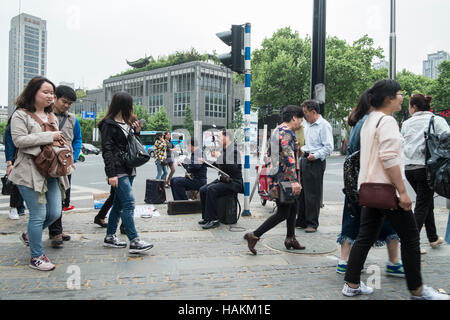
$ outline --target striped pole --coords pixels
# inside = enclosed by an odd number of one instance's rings
[[[244,167],[244,210],[241,216],[251,216],[250,209],[250,140],[250,128],[251,96],[251,24],[246,22],[245,27],[244,37],[245,55],[245,102],[244,125],[244,134],[245,138],[244,147],[245,160]]]

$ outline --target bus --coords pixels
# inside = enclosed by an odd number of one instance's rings
[[[163,131],[141,131],[140,134],[140,139],[141,143],[145,146],[146,151],[150,154],[151,157],[155,157],[154,156],[155,147],[154,146],[156,138],[156,134],[159,132],[164,133]],[[171,132],[171,141],[174,146],[180,148],[180,151],[183,150],[184,144],[184,134],[179,132]]]

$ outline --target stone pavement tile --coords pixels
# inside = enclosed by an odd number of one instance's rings
[[[262,241],[257,244],[258,255],[254,256],[249,252],[243,237],[244,232],[230,232],[228,226],[222,226],[218,229],[203,231],[197,223],[200,215],[168,216],[165,207],[160,207],[161,216],[148,219],[135,218],[136,224],[142,238],[150,240],[156,246],[146,254],[137,256],[128,254],[127,249],[109,249],[101,247],[106,230],[93,225],[92,220],[95,213],[91,212],[64,215],[63,224],[66,232],[73,236],[73,240],[65,244],[63,249],[48,248],[48,241],[44,240],[44,250],[58,266],[54,271],[47,273],[32,270],[27,267],[29,260],[27,250],[18,240],[18,234],[27,227],[25,221],[15,222],[0,216],[0,299],[78,299],[288,299],[349,299],[342,296],[343,277],[335,272],[339,251],[338,245],[333,253],[322,255],[305,255],[282,252],[268,248]],[[380,268],[381,290],[376,290],[372,296],[355,298],[361,300],[394,299],[409,299],[405,280],[386,277],[383,272],[386,258],[386,248],[371,249],[366,266],[373,264]],[[436,288],[440,285],[450,293],[450,280],[448,246],[435,250],[428,247],[429,254],[422,256],[422,266],[424,282]],[[341,204],[326,204],[321,214],[321,225],[316,236],[320,239],[335,240],[340,230],[342,208]],[[238,225],[253,231],[270,215],[270,208],[252,207],[252,217],[239,219]],[[80,290],[70,290],[66,287],[70,275],[67,271],[73,264],[80,268]],[[282,242],[286,231],[284,222],[265,234],[263,238],[277,236]],[[438,231],[442,234],[446,217],[437,209]],[[307,236],[302,230],[296,229],[297,236]],[[362,274],[363,281],[367,281],[371,274]],[[423,246],[427,246],[426,237],[421,234]],[[49,239],[46,231],[42,239]]]

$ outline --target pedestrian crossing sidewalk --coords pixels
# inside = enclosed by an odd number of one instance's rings
[[[71,202],[75,207],[75,209],[69,212],[76,212],[93,210],[94,206],[93,203],[93,194],[104,193],[110,192],[105,190],[87,187],[75,185],[71,185]],[[9,206],[10,196],[0,195],[0,215],[5,214],[9,214]]]

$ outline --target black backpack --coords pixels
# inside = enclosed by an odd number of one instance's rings
[[[446,198],[450,198],[450,132],[445,132],[438,136],[435,131],[434,122],[434,116],[432,116],[429,123],[428,131],[424,132],[425,139],[426,153],[425,162],[427,174],[427,180],[430,188],[437,194]],[[431,128],[433,128],[433,133],[431,132]]]

